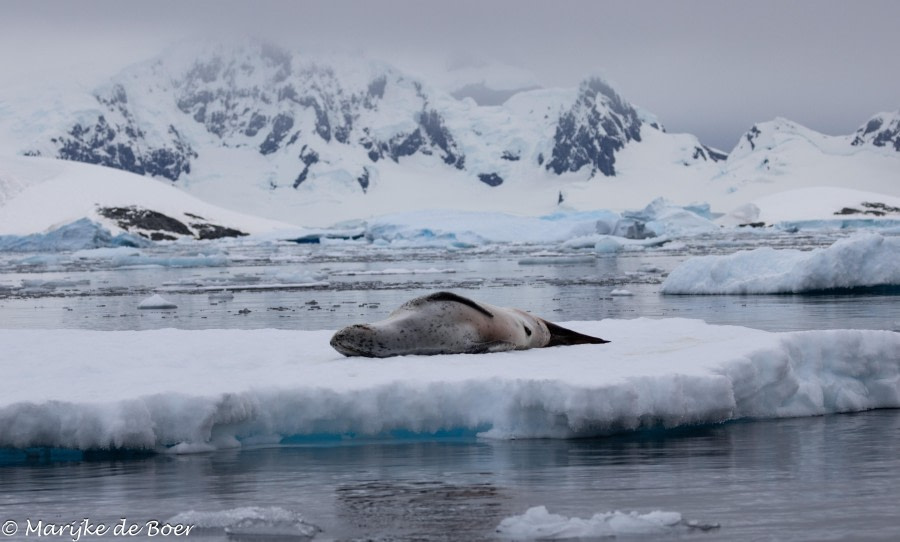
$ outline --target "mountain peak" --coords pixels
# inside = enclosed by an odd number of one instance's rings
[[[580,84],[575,103],[560,116],[554,137],[554,144],[550,161],[545,168],[558,174],[568,171],[575,172],[587,165],[591,165],[591,177],[599,171],[606,176],[615,175],[615,153],[620,150],[630,141],[641,141],[640,129],[642,124],[636,109],[619,95],[606,81],[599,77],[590,77]]]
[[[892,112],[883,112],[874,116],[865,124],[858,129],[854,135],[852,145],[859,146],[868,144],[878,147],[891,148],[896,151],[900,151],[900,110]]]

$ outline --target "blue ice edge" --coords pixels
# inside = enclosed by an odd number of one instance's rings
[[[279,441],[266,444],[253,443],[254,437],[242,440],[241,450],[250,450],[263,447],[335,447],[389,444],[498,442],[493,439],[483,439],[478,435],[490,429],[490,424],[474,428],[457,428],[440,430],[433,432],[417,432],[400,429],[373,435],[358,435],[354,433],[323,433],[294,435],[283,437]],[[11,448],[0,448],[0,467],[40,465],[68,462],[99,461],[142,460],[165,454],[165,449],[132,449],[126,448],[81,450],[77,449],[35,446],[23,449]],[[694,424],[672,427],[648,427],[612,432],[603,436],[579,437],[567,439],[573,441],[587,441],[614,438],[636,438],[640,440],[655,440],[661,438],[676,438],[690,436],[706,431],[710,428],[753,421],[746,418],[726,421]],[[526,438],[513,440],[559,440]],[[216,453],[222,450],[213,450],[205,453]]]
[[[499,441],[482,438],[478,435],[492,428],[488,424],[474,428],[459,428],[440,430],[433,432],[417,432],[400,429],[373,435],[359,435],[355,433],[327,433],[301,434],[282,437],[279,441],[265,444],[254,443],[254,437],[240,440],[242,446],[237,450],[249,450],[274,447],[337,447],[392,444],[443,443],[508,442],[518,440],[560,440],[544,438],[525,438]],[[139,461],[166,454],[166,449],[133,449],[125,448],[84,450],[65,448],[36,446],[23,449],[11,448],[0,448],[0,468],[22,466],[45,465],[58,463],[94,461]],[[774,421],[770,418],[754,418],[750,417],[713,422],[690,424],[671,427],[653,426],[613,431],[601,436],[575,437],[563,440],[584,442],[614,439],[629,439],[643,442],[671,438],[677,439],[703,435],[711,429],[747,423]],[[842,413],[830,413],[823,416],[855,415],[876,410],[894,410],[889,408]],[[200,453],[211,454],[223,451],[218,449]]]
[[[395,443],[440,442],[474,442],[479,440],[478,434],[490,429],[489,424],[472,428],[445,429],[432,432],[417,432],[401,429],[394,430],[372,435],[359,435],[355,433],[317,433],[286,436],[277,441],[261,444],[253,437],[238,439],[242,445],[240,449],[250,449],[261,446],[338,446]],[[161,449],[135,449],[125,448],[80,450],[80,449],[38,446],[21,449],[17,448],[0,448],[0,467],[11,465],[44,464],[67,462],[142,459],[155,456],[165,452],[172,445]]]

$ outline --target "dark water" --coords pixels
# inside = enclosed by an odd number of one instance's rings
[[[495,529],[505,517],[522,514],[530,507],[544,505],[553,513],[585,518],[602,511],[679,511],[685,518],[721,525],[712,531],[675,531],[665,538],[716,540],[897,540],[900,535],[898,475],[900,468],[900,410],[812,418],[735,423],[668,432],[630,435],[583,441],[534,440],[501,442],[474,440],[264,448],[188,456],[159,456],[143,459],[43,463],[37,458],[30,464],[0,467],[0,519],[70,522],[88,518],[99,523],[163,521],[187,510],[222,511],[246,506],[277,507],[295,511],[324,530],[318,539],[433,540],[478,540],[496,538]],[[223,529],[193,532],[191,538],[226,539]]]
[[[674,530],[667,538],[727,540],[900,540],[900,411],[878,411],[861,414],[739,423],[583,441],[490,441],[459,439],[293,446],[226,451],[188,456],[110,457],[88,460],[63,453],[0,453],[0,520],[70,523],[86,518],[96,523],[164,521],[184,511],[225,511],[249,506],[278,508],[296,512],[323,529],[316,540],[475,540],[495,538],[499,521],[543,504],[553,513],[586,519],[598,512],[663,510],[681,513],[685,519],[721,524],[717,530]],[[700,239],[675,249],[561,260],[573,256],[550,247],[498,247],[461,251],[430,249],[391,251],[367,247],[225,246],[228,265],[208,267],[119,266],[62,258],[35,264],[14,255],[0,255],[0,325],[5,328],[149,329],[171,327],[187,329],[228,328],[334,329],[352,322],[378,320],[412,296],[446,288],[497,305],[521,307],[555,321],[648,317],[683,317],[771,330],[849,328],[900,329],[900,304],[895,294],[788,296],[661,296],[658,288],[667,273],[690,255],[729,252],[763,243],[750,237],[736,240]],[[179,308],[171,311],[139,311],[136,304],[158,289]],[[765,239],[765,244],[807,248],[830,244],[832,237]],[[233,300],[210,299],[208,289],[221,286],[234,290]],[[191,538],[226,539],[223,529],[192,532]],[[190,248],[171,247],[146,251],[161,257],[173,252],[189,256]],[[440,272],[375,274],[388,269],[433,270]],[[326,280],[327,286],[301,286],[300,282]],[[614,289],[628,289],[633,296],[612,296]]]

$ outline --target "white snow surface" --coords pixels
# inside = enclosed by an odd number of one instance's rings
[[[116,222],[100,215],[97,211],[99,207],[120,207],[137,206],[159,212],[185,223],[196,222],[188,213],[202,217],[204,221],[235,228],[249,234],[282,234],[286,237],[307,233],[303,228],[280,222],[223,209],[200,200],[165,182],[106,167],[60,160],[32,157],[3,157],[0,161],[0,234],[19,235],[42,233],[85,218],[97,223],[114,234],[123,232]]]
[[[675,268],[664,281],[661,291],[667,294],[766,294],[793,293],[875,286],[900,286],[900,237],[886,237],[872,233],[863,233],[837,241],[830,247],[808,251],[790,249],[778,250],[767,247],[721,256],[713,255],[693,257]]]
[[[720,225],[731,226],[759,222],[771,225],[782,224],[833,227],[849,221],[855,222],[868,221],[877,226],[879,222],[888,225],[900,224],[900,211],[888,212],[881,216],[866,213],[866,203],[880,203],[900,210],[900,197],[848,188],[819,186],[784,191],[768,195],[751,201],[732,210],[726,215],[716,220]],[[859,213],[837,214],[845,209],[852,209]]]
[[[641,536],[675,534],[677,528],[688,528],[687,524],[683,523],[682,516],[679,512],[654,511],[644,514],[633,512],[626,513],[619,511],[598,513],[586,519],[550,513],[545,506],[537,506],[529,509],[522,515],[505,518],[496,529],[499,537],[520,540],[538,539],[543,540],[611,538],[622,536]]]
[[[461,431],[496,439],[583,437],[651,427],[673,427],[738,419],[801,416],[900,407],[900,334],[888,331],[840,330],[777,333],[684,319],[639,319],[561,323],[573,329],[613,341],[609,344],[549,348],[481,355],[410,356],[383,359],[345,358],[329,347],[330,331],[245,330],[156,331],[0,330],[7,384],[0,399],[0,448],[55,447],[74,449],[130,448],[189,453],[243,445],[279,443],[283,438],[382,437]]]

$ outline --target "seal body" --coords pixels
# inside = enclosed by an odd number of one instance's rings
[[[519,309],[503,308],[477,302],[450,292],[438,292],[408,301],[383,320],[374,323],[352,325],[339,330],[332,338],[330,344],[338,351],[347,356],[386,357],[402,355],[426,355],[468,353],[484,353],[562,345],[599,344],[609,342],[602,339],[581,334],[556,325]]]

